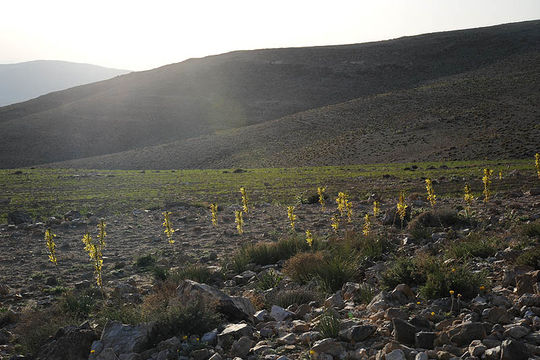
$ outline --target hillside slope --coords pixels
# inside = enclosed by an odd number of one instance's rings
[[[248,167],[274,167],[444,160],[519,158],[531,157],[539,150],[540,128],[540,64],[540,51],[532,54],[514,56],[485,68],[437,80],[412,89],[391,92],[353,100],[339,104],[306,111],[265,123],[172,143],[109,155],[54,164],[48,166],[64,167],[126,169],[219,168]]]
[[[200,136],[209,136],[233,128],[240,129],[248,125],[258,124],[311,109],[359,98],[371,101],[370,96],[409,89],[440,78],[477,70],[498,62],[514,66],[503,61],[510,56],[533,54],[540,50],[540,20],[478,29],[431,34],[372,43],[340,46],[242,51],[199,59],[193,59],[145,72],[136,73],[47,95],[21,104],[0,108],[0,167],[19,167],[120,152],[179,141],[188,150],[196,154],[188,145],[200,142]],[[182,161],[191,167],[208,166],[202,158]],[[238,162],[242,158],[234,146],[229,162]],[[319,127],[333,128],[333,124],[320,124],[320,119],[306,128]],[[303,143],[306,138],[299,135],[292,143]],[[266,124],[256,130],[264,132],[272,124]],[[207,164],[216,164],[214,155]],[[250,156],[250,149],[243,147]],[[218,145],[211,143],[208,148]]]
[[[12,64],[0,64],[0,106],[3,106],[28,100],[55,91],[67,89],[72,87],[108,79],[128,73],[130,71],[108,68],[94,65],[50,60],[39,60]]]

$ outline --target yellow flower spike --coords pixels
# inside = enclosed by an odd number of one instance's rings
[[[248,202],[248,198],[247,193],[244,187],[241,187],[240,189],[241,197],[242,195],[243,212],[247,214],[246,215],[249,213]]]
[[[429,179],[425,179],[427,194],[427,198],[430,203],[432,207],[434,207],[436,203],[436,196],[434,192],[431,179],[427,178]]]
[[[369,235],[371,227],[371,223],[370,219],[369,214],[366,214],[364,217],[364,221],[363,230],[362,230],[364,235],[367,236]]]
[[[374,201],[373,204],[373,216],[376,217],[377,217],[380,212],[380,205],[378,201]]]
[[[319,202],[321,205],[322,210],[324,211],[325,207],[325,200],[324,195],[326,188],[324,187],[318,187],[317,192],[319,196]]]
[[[431,312],[431,316],[435,316],[435,312]]]
[[[243,235],[244,231],[243,229],[244,225],[243,216],[243,212],[241,211],[235,211],[235,221],[238,233],[240,234],[238,235]]]
[[[295,229],[295,224],[297,217],[294,213],[295,206],[288,206],[287,208],[288,218],[290,222],[291,230],[294,231]]]
[[[218,225],[218,220],[217,216],[218,210],[218,205],[214,203],[212,204],[210,204],[211,216],[211,220],[214,227],[217,227]]]
[[[56,235],[52,233],[50,229],[46,229],[45,234],[45,239],[47,247],[49,251],[49,261],[53,263],[56,267],[57,266],[57,262],[56,253],[55,248],[56,250],[56,245],[54,241],[54,237],[56,237]]]
[[[399,195],[399,197],[397,205],[397,212],[400,218],[402,224],[403,226],[403,222],[406,215],[406,210],[408,207],[408,206],[405,202],[405,198],[404,191],[401,191]]]
[[[331,219],[331,226],[336,234],[339,228],[339,220],[337,216],[338,215],[333,215]]]
[[[170,215],[173,213],[166,211],[164,212],[163,213],[164,217],[164,221],[162,225],[166,228],[164,231],[167,236],[168,240],[171,245],[175,242],[173,238],[172,239],[173,234],[175,231],[172,227],[170,220]]]
[[[464,199],[466,203],[466,208],[465,206],[466,212],[467,216],[468,215],[470,211],[470,208],[474,200],[474,197],[471,192],[470,186],[467,184],[465,184],[464,189]]]
[[[540,178],[540,154],[538,153],[536,153],[535,156],[535,166],[537,173],[539,180]]]
[[[492,194],[490,189],[491,181],[492,183],[491,178],[493,174],[493,170],[486,168],[482,171],[484,172],[484,176],[482,177],[482,181],[484,185],[484,192],[483,190],[484,197],[484,201],[486,204],[489,200],[489,199]]]
[[[417,305],[420,305],[422,303],[419,301],[417,301]]]
[[[499,180],[502,180],[503,175],[502,177],[502,171],[499,171]]]
[[[455,292],[453,291],[455,290],[451,290],[449,291],[450,295],[452,295],[453,296]]]
[[[306,230],[306,241],[310,248],[312,247],[313,242],[313,238],[312,234],[310,230]]]
[[[351,223],[352,221],[352,216],[353,212],[352,209],[352,205],[346,198],[345,203],[345,205],[347,213],[348,222]]]
[[[456,272],[456,270],[457,269],[453,268],[451,270],[452,273]]]
[[[103,266],[103,250],[105,246],[105,237],[107,234],[105,230],[106,228],[106,224],[102,219],[98,224],[98,228],[99,232],[97,236],[98,241],[94,241],[91,236],[88,232],[84,235],[82,241],[85,246],[84,250],[88,253],[89,257],[92,262],[94,266],[94,272],[96,280],[96,284],[101,288],[103,288],[102,274]]]
[[[340,211],[340,216],[343,217],[346,207],[346,203],[348,196],[343,192],[339,192],[336,201],[338,208],[339,213]]]
[[[480,291],[485,291],[485,286],[481,285],[479,288]]]

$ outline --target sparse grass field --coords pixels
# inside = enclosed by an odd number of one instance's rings
[[[517,190],[524,182],[508,176],[510,171],[516,170],[534,181],[534,165],[528,160],[405,163],[316,167],[251,169],[235,173],[234,169],[224,170],[102,170],[40,169],[0,170],[0,223],[6,222],[8,211],[19,210],[29,211],[36,219],[44,220],[50,216],[59,216],[72,209],[78,209],[83,215],[90,212],[100,216],[126,213],[136,209],[165,209],[170,206],[185,204],[205,206],[210,203],[227,204],[237,203],[239,198],[238,188],[245,186],[253,203],[293,204],[307,198],[315,193],[318,186],[326,185],[328,195],[344,190],[354,199],[366,199],[373,191],[382,196],[394,197],[400,188],[409,193],[424,193],[423,177],[435,179],[434,187],[438,196],[461,196],[464,183],[468,182],[477,197],[482,191],[481,175],[483,167],[489,167],[503,174],[503,180],[494,179],[494,191]]]

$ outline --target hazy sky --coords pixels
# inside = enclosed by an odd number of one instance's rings
[[[476,27],[528,20],[540,19],[540,0],[329,0],[325,1],[281,0],[264,1],[250,0],[175,0],[0,0],[2,16],[0,23],[0,64],[40,59],[50,59],[80,62],[133,70],[144,70],[190,58],[243,49],[356,43],[430,32]]]

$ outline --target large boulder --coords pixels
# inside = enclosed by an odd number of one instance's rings
[[[191,280],[183,280],[177,288],[177,294],[184,304],[185,303],[201,301],[216,305],[216,310],[223,314],[231,321],[237,321],[246,320],[252,322],[255,310],[250,300],[243,297],[236,297],[227,295],[221,291],[209,285],[203,283],[199,283]]]
[[[41,347],[37,359],[78,360],[84,360],[88,359],[88,355],[92,344],[98,337],[94,330],[90,328],[89,323],[85,323],[79,327],[75,326],[69,326],[59,329],[52,340]]]
[[[96,349],[96,353],[94,355],[99,357],[101,350],[110,352],[111,349],[117,356],[122,354],[139,353],[147,349],[150,344],[154,328],[154,324],[149,324],[129,325],[123,324],[117,321],[109,321],[105,326],[102,333],[100,341],[93,344],[91,348]]]

